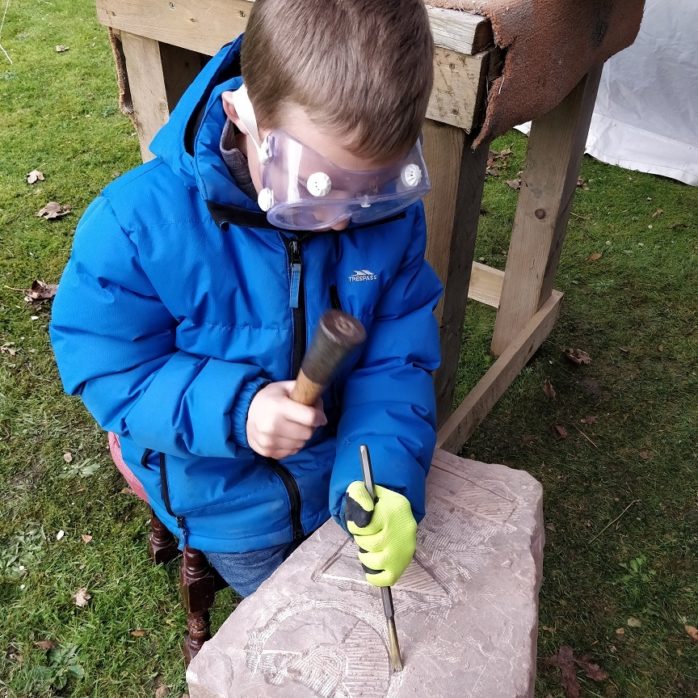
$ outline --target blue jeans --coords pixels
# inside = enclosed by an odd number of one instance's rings
[[[259,550],[242,553],[226,553],[208,552],[204,553],[210,563],[230,586],[242,597],[252,594],[262,582],[266,580],[296,547],[293,542]]]

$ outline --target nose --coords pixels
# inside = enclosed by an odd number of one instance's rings
[[[330,229],[337,231],[341,231],[347,228],[350,222],[350,218],[348,218],[348,217],[343,219],[339,222],[330,227],[332,228]]]

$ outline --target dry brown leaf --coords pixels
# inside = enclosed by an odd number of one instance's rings
[[[568,437],[568,433],[566,429],[563,425],[554,425],[553,429],[557,436],[561,439],[565,439]]]
[[[550,399],[556,399],[556,391],[550,380],[546,379],[544,382],[543,389],[544,394]]]
[[[521,179],[519,178],[518,178],[510,180],[506,180],[506,184],[511,188],[518,191],[521,187]]]
[[[60,53],[67,52],[69,49],[69,47],[64,45],[56,45],[55,48],[55,52]]]
[[[546,664],[556,667],[561,670],[561,682],[566,698],[579,698],[581,691],[577,677],[573,651],[571,647],[564,645],[559,648],[558,652],[545,660]]]
[[[622,627],[620,627],[615,630],[615,634],[620,637],[624,636],[625,634],[625,629]]]
[[[141,629],[135,629],[130,632],[130,635],[137,638],[144,637],[146,633],[145,630]]]
[[[581,349],[571,348],[565,348],[563,351],[566,358],[572,363],[579,365],[587,365],[591,364],[592,360],[589,354]]]
[[[651,460],[652,456],[651,452],[647,450],[641,450],[638,455],[639,455],[641,459],[646,460]]]
[[[593,252],[587,259],[587,261],[597,261],[603,257],[603,253],[599,252]]]
[[[659,208],[655,210],[655,211],[651,216],[652,218],[656,218],[662,214],[663,213],[663,209]]]
[[[71,211],[70,207],[66,206],[54,201],[50,201],[41,209],[35,214],[38,217],[42,217],[48,220],[52,220],[61,218],[69,214]]]
[[[52,299],[56,294],[58,286],[57,284],[48,284],[40,280],[34,280],[30,288],[24,291],[25,295],[24,298],[27,303],[40,303]]]
[[[72,596],[73,599],[76,606],[80,608],[83,608],[87,606],[91,598],[91,596],[87,590],[87,589],[83,587],[78,589]]]
[[[156,689],[154,698],[167,698],[168,694],[168,689],[167,685],[163,684],[161,684]]]
[[[41,641],[34,641],[34,646],[45,651],[51,650],[56,647],[55,642],[48,640]]]
[[[584,177],[578,177],[577,182],[577,188],[581,188],[584,190],[588,190],[589,188],[586,181]]]
[[[41,171],[34,169],[26,175],[26,180],[29,185],[34,184],[39,181],[44,181],[45,178],[43,173]]]
[[[72,453],[68,451],[63,454],[63,459],[65,463],[71,463],[73,459],[73,457]]]
[[[637,628],[641,627],[642,623],[638,618],[633,617],[629,617],[625,623],[629,626],[627,627]]]
[[[685,625],[684,628],[686,632],[689,636],[694,642],[698,642],[698,630],[695,626],[689,625]]]
[[[575,658],[575,662],[585,673],[587,677],[594,681],[598,682],[606,680],[608,677],[608,673],[602,669],[598,664],[591,662],[590,658],[586,655],[584,655],[578,658]]]
[[[128,486],[122,488],[119,493],[121,494],[130,495],[134,495],[135,497],[135,492],[129,487]]]
[[[93,536],[89,534],[81,534],[81,538],[84,543],[86,544],[90,543],[93,539]]]
[[[581,423],[590,425],[596,423],[597,419],[598,419],[597,416],[588,416],[580,419]]]
[[[15,347],[13,342],[9,342],[4,344],[0,345],[0,353],[7,354],[12,357],[16,356],[18,349]]]
[[[531,445],[536,442],[536,438],[535,436],[530,434],[527,434],[522,436],[522,443],[525,445]]]

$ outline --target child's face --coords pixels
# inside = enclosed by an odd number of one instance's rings
[[[381,170],[400,161],[400,157],[387,161],[380,161],[359,156],[352,152],[350,139],[345,135],[339,135],[316,125],[311,119],[305,109],[297,105],[291,105],[284,109],[278,128],[286,132],[292,137],[338,167],[346,170],[367,172]],[[237,117],[236,113],[224,99],[227,114],[240,130],[240,141],[238,145],[247,156],[251,177],[257,192],[262,189],[261,170],[258,152],[245,127]],[[348,217],[323,229],[344,230],[350,221]],[[259,136],[261,141],[269,134],[268,130],[260,129]],[[316,217],[323,215],[323,209],[319,208]]]

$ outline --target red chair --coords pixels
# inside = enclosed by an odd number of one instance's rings
[[[183,645],[185,665],[197,654],[206,640],[210,639],[210,610],[214,602],[216,592],[228,586],[221,576],[210,566],[203,552],[186,545],[182,552],[182,561],[180,567],[180,589],[183,604],[187,612],[187,629]],[[151,530],[148,537],[148,552],[156,564],[164,564],[178,557],[180,553],[176,539],[151,510]],[[113,461],[133,492],[148,505],[147,496],[140,482],[133,473],[123,459],[118,434],[108,433],[109,447]]]

